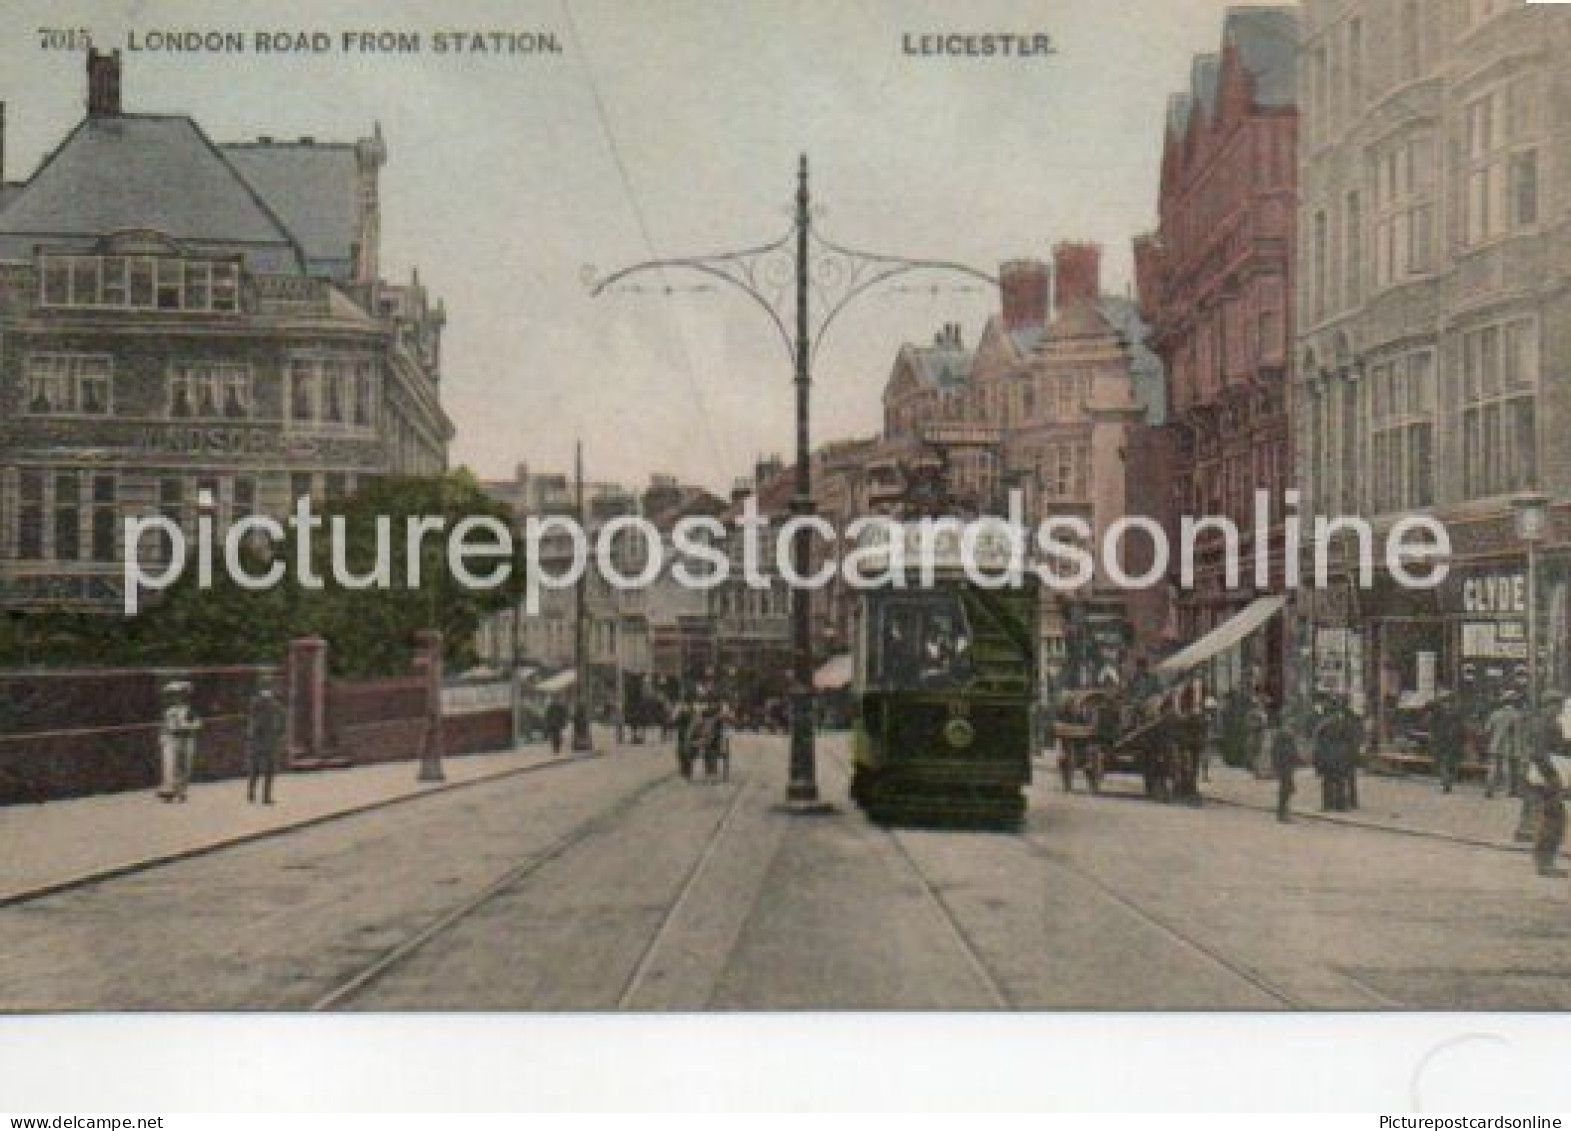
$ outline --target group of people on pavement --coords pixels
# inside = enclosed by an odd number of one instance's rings
[[[1316,701],[1311,716],[1302,728],[1295,728],[1279,705],[1262,701],[1255,710],[1258,723],[1249,729],[1259,734],[1257,766],[1277,780],[1277,819],[1285,823],[1291,820],[1291,801],[1296,792],[1296,773],[1305,760],[1300,744],[1300,732],[1308,734],[1309,760],[1321,782],[1321,812],[1342,812],[1358,809],[1358,773],[1363,751],[1363,729],[1361,721],[1343,701],[1326,696]]]
[[[660,738],[662,743],[674,736],[678,769],[684,779],[693,780],[696,767],[701,767],[707,780],[728,780],[730,770],[730,734],[737,724],[737,716],[728,704],[717,698],[700,696],[685,697],[670,710],[659,714]],[[547,707],[544,714],[544,727],[554,753],[561,752],[571,713],[564,701],[556,698]]]
[[[1566,829],[1565,781],[1553,755],[1571,749],[1571,728],[1564,696],[1551,692],[1536,715],[1526,709],[1516,694],[1508,691],[1482,721],[1481,741],[1486,761],[1485,797],[1491,799],[1502,790],[1523,801],[1514,839],[1532,844],[1536,869],[1547,878],[1567,875],[1557,864]],[[1358,809],[1358,772],[1365,750],[1365,724],[1345,701],[1324,695],[1316,700],[1310,718],[1295,729],[1278,705],[1257,701],[1249,731],[1258,751],[1257,766],[1277,779],[1277,819],[1291,821],[1291,800],[1296,791],[1296,773],[1306,759],[1299,743],[1307,738],[1309,761],[1321,780],[1321,812],[1341,812]],[[1441,692],[1429,706],[1427,746],[1442,793],[1455,791],[1468,742],[1468,727],[1454,695]]]
[[[706,779],[728,780],[730,767],[730,732],[735,724],[735,716],[727,704],[720,700],[684,699],[677,707],[673,715],[678,769],[685,780],[693,780],[695,765],[702,765]]]
[[[186,803],[195,766],[196,738],[203,726],[192,705],[193,687],[188,681],[176,680],[165,684],[161,691],[162,703],[159,719],[159,781],[155,795],[164,802]],[[286,724],[283,704],[274,689],[271,677],[265,674],[260,677],[248,707],[245,746],[248,804],[257,802],[259,792],[261,804],[273,805],[273,788],[285,738]]]

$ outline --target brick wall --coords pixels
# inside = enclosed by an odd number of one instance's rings
[[[204,725],[197,738],[194,778],[202,782],[243,776],[247,709],[260,672],[268,669],[232,667],[190,670],[83,670],[0,672],[0,805],[46,801],[96,794],[153,788],[157,781],[159,688],[174,677],[193,684],[193,708]],[[427,727],[427,685],[422,675],[365,681],[329,680],[326,684],[326,730],[331,764],[363,765],[419,758]],[[512,710],[500,708],[449,715],[443,718],[443,748],[450,756],[512,749]]]
[[[31,802],[151,787],[157,780],[159,687],[177,675],[193,684],[193,706],[204,725],[197,742],[195,780],[218,780],[243,773],[245,712],[260,669],[239,667],[176,672],[149,670],[79,670],[0,673],[0,804]]]

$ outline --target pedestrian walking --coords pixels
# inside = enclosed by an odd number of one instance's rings
[[[283,706],[274,691],[270,678],[264,676],[259,682],[257,690],[251,701],[248,718],[246,751],[248,776],[247,793],[248,803],[256,803],[258,783],[261,787],[262,804],[272,805],[275,773],[284,738],[285,718]]]
[[[1532,845],[1536,869],[1540,876],[1563,879],[1568,873],[1558,866],[1558,856],[1565,837],[1566,815],[1564,797],[1564,781],[1549,755],[1545,753],[1530,760],[1527,770],[1526,789],[1533,796],[1535,813]]]
[[[1345,704],[1337,703],[1330,708],[1316,730],[1314,741],[1315,768],[1322,781],[1322,811],[1338,812],[1356,808],[1356,774],[1357,762],[1362,745],[1362,724]]]
[[[1299,753],[1297,741],[1278,708],[1270,713],[1270,724],[1267,734],[1266,741],[1273,771],[1277,784],[1277,820],[1285,824],[1291,820],[1290,812],[1291,800],[1296,791],[1296,773],[1299,763]]]
[[[1432,762],[1443,792],[1448,794],[1453,792],[1463,754],[1464,734],[1463,720],[1452,696],[1442,691],[1432,701],[1429,712],[1429,748]]]
[[[1270,728],[1267,710],[1262,700],[1257,694],[1252,693],[1247,697],[1244,724],[1245,748],[1248,764],[1257,779],[1269,779],[1272,775],[1270,753],[1267,747],[1267,735]]]
[[[1522,791],[1522,774],[1521,755],[1523,714],[1517,703],[1516,693],[1507,689],[1499,703],[1486,718],[1484,725],[1486,747],[1490,763],[1485,793],[1486,798],[1492,799],[1498,790],[1507,789],[1509,797],[1520,798]]]
[[[1362,717],[1354,712],[1350,704],[1343,704],[1344,754],[1341,770],[1342,780],[1341,786],[1345,810],[1355,811],[1359,809],[1359,774],[1362,767],[1364,754],[1369,738],[1369,729]]]
[[[553,698],[546,708],[544,722],[553,753],[560,754],[563,746],[563,738],[568,719],[567,709],[560,699]]]
[[[187,801],[188,788],[194,764],[195,736],[202,726],[190,706],[191,684],[184,681],[172,681],[163,688],[164,705],[161,713],[159,734],[161,781],[157,794],[163,801]]]
[[[729,758],[727,750],[728,728],[734,718],[725,702],[718,702],[711,705],[704,718],[704,733],[700,750],[706,779],[713,779],[719,776],[722,764],[725,770],[724,777],[729,777]]]
[[[694,760],[693,747],[695,716],[694,704],[689,700],[683,700],[676,709],[673,720],[676,740],[676,753],[679,771],[684,779],[691,780]]]

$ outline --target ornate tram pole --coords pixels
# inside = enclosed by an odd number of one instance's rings
[[[962,264],[855,251],[825,239],[813,229],[808,159],[804,154],[799,162],[793,226],[789,233],[761,247],[703,256],[652,260],[622,268],[602,278],[588,268],[584,278],[595,298],[613,289],[671,295],[681,290],[714,290],[711,282],[681,288],[665,283],[652,289],[629,283],[637,276],[677,270],[691,272],[741,291],[767,314],[793,363],[796,412],[795,487],[790,509],[794,518],[804,519],[814,513],[811,472],[810,405],[812,363],[830,327],[853,301],[884,283],[917,271],[948,272],[994,287],[998,281],[985,273]],[[822,811],[816,777],[814,672],[811,633],[811,592],[798,585],[792,589],[792,698],[790,768],[786,807],[795,812]],[[806,576],[810,566],[809,530],[799,521],[790,547],[797,576]],[[788,328],[790,304],[794,298],[794,327]]]

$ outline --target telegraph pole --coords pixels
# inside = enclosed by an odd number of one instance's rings
[[[590,711],[591,707],[586,659],[586,586],[588,565],[577,579],[575,588],[574,647],[575,691],[572,721],[571,749],[576,752],[587,752],[593,749]],[[575,505],[576,517],[581,529],[587,530],[584,495],[582,441],[575,442]]]

